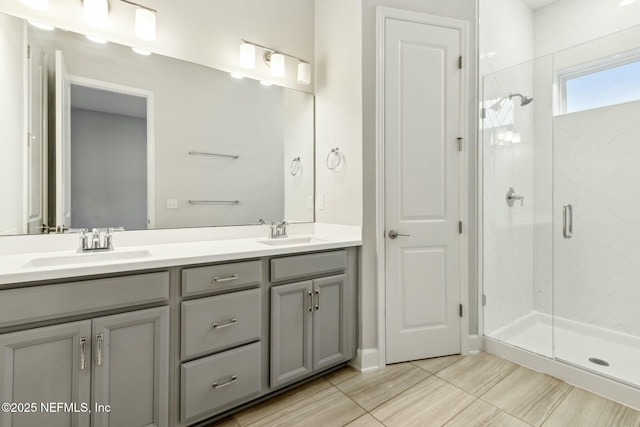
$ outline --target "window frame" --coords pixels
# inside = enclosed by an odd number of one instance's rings
[[[613,104],[603,105],[583,110],[571,112],[567,112],[567,82],[571,80],[622,66],[636,62],[640,62],[640,49],[633,50],[619,53],[583,63],[556,71],[554,78],[554,89],[555,95],[554,115],[560,115],[571,114],[588,110],[622,104],[631,101],[627,101]]]

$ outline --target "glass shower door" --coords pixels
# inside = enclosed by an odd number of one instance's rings
[[[636,29],[634,33],[626,35],[622,33],[555,54],[554,63],[559,100],[553,121],[554,189],[553,226],[554,322],[554,355],[557,360],[581,367],[635,386],[640,386],[640,263],[640,118],[640,101],[616,100],[613,96],[616,85],[624,84],[620,75],[613,82],[610,77],[619,63],[612,62],[610,67],[602,66],[612,55],[621,53],[613,49],[624,44],[625,37],[639,38]],[[633,76],[637,87],[640,96],[640,80]],[[601,65],[600,70],[592,67],[596,62]]]

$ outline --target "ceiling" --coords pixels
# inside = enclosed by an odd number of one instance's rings
[[[548,5],[557,1],[558,0],[522,0],[525,4],[529,6],[532,10],[536,10]]]
[[[76,108],[137,118],[146,118],[147,107],[146,104],[146,98],[84,86],[73,84],[71,86],[71,107]]]

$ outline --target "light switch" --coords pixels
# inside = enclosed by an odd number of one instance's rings
[[[307,210],[312,210],[313,208],[313,197],[312,195],[308,195],[307,197],[307,201],[306,206]]]
[[[175,199],[167,199],[166,206],[167,209],[178,209],[178,201]]]
[[[324,197],[323,195],[319,195],[318,197],[317,206],[318,210],[323,210],[324,208]]]

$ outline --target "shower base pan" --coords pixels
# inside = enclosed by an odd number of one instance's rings
[[[555,359],[574,366],[609,378],[635,388],[640,388],[640,339],[630,335],[562,318],[552,319],[551,315],[534,311],[487,335],[488,337],[548,358],[553,358],[555,348]],[[552,329],[552,320],[556,327]]]

